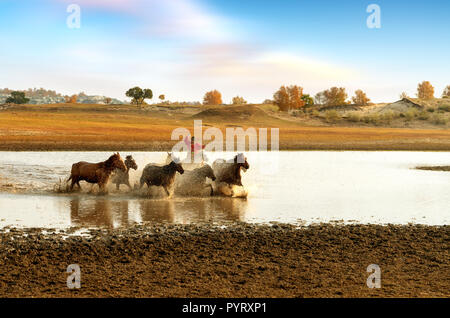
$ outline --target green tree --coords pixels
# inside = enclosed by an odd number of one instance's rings
[[[132,104],[136,104],[137,106],[141,106],[144,102],[145,99],[150,99],[153,97],[153,93],[151,89],[142,89],[139,87],[135,87],[130,89],[126,92],[126,96],[132,98]]]
[[[301,99],[305,102],[305,106],[310,106],[314,105],[314,99],[308,94],[306,94],[302,96]]]
[[[30,99],[25,97],[25,93],[24,92],[14,91],[12,93],[11,91],[11,96],[6,99],[6,103],[23,104],[24,104],[28,103]]]

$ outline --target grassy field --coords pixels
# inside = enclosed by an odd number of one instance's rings
[[[213,126],[219,128],[225,133],[225,128],[241,126],[245,129],[249,127],[280,128],[280,150],[312,150],[317,149],[336,150],[450,150],[450,131],[447,126],[436,125],[421,129],[419,117],[415,128],[414,119],[409,121],[407,128],[382,127],[361,122],[356,123],[340,118],[327,118],[323,116],[299,118],[277,113],[268,106],[240,106],[236,107],[226,106],[212,107],[153,106],[142,109],[128,105],[116,105],[52,104],[54,105],[26,105],[0,106],[0,150],[16,151],[77,150],[147,150],[169,150],[177,142],[171,140],[171,133],[177,126],[192,129],[194,119],[202,119],[205,127]]]

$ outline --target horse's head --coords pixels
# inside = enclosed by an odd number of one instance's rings
[[[171,161],[171,164],[170,162],[169,167],[175,171],[179,172],[181,174],[185,173],[184,172],[184,170],[181,163],[175,161]]]
[[[199,169],[203,169],[204,173],[205,173],[205,177],[209,178],[213,181],[217,180],[216,179],[213,169],[207,164],[203,167]]]
[[[247,158],[242,154],[244,153],[239,153],[239,154],[235,156],[234,161],[238,166],[243,168],[247,170],[248,168],[249,170],[249,165],[247,161]]]
[[[128,169],[132,169],[137,170],[138,167],[134,159],[131,155],[129,155],[126,157],[125,164]]]
[[[115,153],[105,162],[107,166],[112,168],[115,169],[119,169],[123,171],[126,171],[126,166],[119,153]]]

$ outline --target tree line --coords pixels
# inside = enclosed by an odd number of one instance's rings
[[[341,87],[335,87],[319,92],[313,97],[308,94],[304,94],[302,86],[294,85],[287,86],[283,85],[273,95],[273,100],[264,100],[264,104],[275,104],[283,111],[316,105],[327,106],[340,106],[353,104],[359,106],[365,106],[370,104],[370,98],[368,98],[365,92],[360,89],[356,90],[354,96],[349,99],[345,88]],[[43,89],[36,89],[25,91],[15,91],[7,89],[0,89],[0,93],[5,93],[11,95],[6,99],[6,103],[24,104],[30,102],[28,97],[39,96],[61,96],[53,91],[47,91]],[[137,86],[126,91],[125,95],[131,98],[131,103],[140,106],[146,104],[145,99],[153,99],[153,91],[148,88],[143,89]],[[418,84],[416,95],[420,99],[430,99],[434,98],[435,91],[433,85],[428,81],[424,81]],[[213,90],[205,93],[203,100],[203,105],[223,105],[222,94],[217,90]],[[244,105],[248,103],[242,96],[234,96],[231,102],[232,105]],[[79,95],[64,96],[66,103],[76,103],[78,96],[85,95],[82,91]],[[442,98],[450,98],[450,85],[447,85],[442,94]],[[183,105],[200,105],[200,102],[187,102],[177,103],[170,104]],[[166,100],[166,96],[161,93],[158,97],[162,103]],[[404,92],[400,94],[400,99],[409,98],[407,94]],[[108,104],[111,102],[111,98],[106,98],[104,103]],[[166,101],[169,105],[170,102]]]
[[[304,94],[302,86],[294,85],[287,86],[283,85],[273,95],[273,99],[268,99],[263,102],[265,104],[274,104],[278,106],[280,110],[285,111],[316,105],[325,106],[339,106],[350,105],[365,106],[371,104],[371,100],[364,91],[360,89],[356,90],[354,95],[350,99],[344,87],[335,87],[319,92],[313,97],[308,94]],[[126,93],[126,96],[131,97],[132,103],[139,106],[143,104],[145,99],[150,99],[154,96],[150,89],[142,89],[138,87],[130,88]],[[418,84],[417,91],[417,97],[420,99],[429,99],[434,98],[434,88],[429,81],[424,81]],[[217,90],[213,90],[205,93],[202,105],[224,105],[221,93]],[[244,105],[248,103],[242,96],[234,96],[231,101],[231,105]],[[442,94],[442,98],[450,98],[450,84],[444,90]],[[184,105],[200,105],[200,102],[190,103],[172,103],[165,101],[169,104]],[[399,98],[408,98],[407,94],[403,92]],[[165,100],[165,95],[160,95],[161,102]]]

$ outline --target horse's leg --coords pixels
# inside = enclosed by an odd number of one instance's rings
[[[125,184],[128,186],[130,191],[134,190],[133,189],[130,184],[129,180],[127,180]]]
[[[171,194],[168,189],[167,186],[163,186],[164,189],[168,196],[169,197],[171,197]]]
[[[68,179],[71,180],[70,190],[72,191],[74,186],[76,182],[74,178],[72,176]]]
[[[100,193],[103,195],[107,194],[106,185],[105,183],[101,182],[102,183],[98,183],[99,187]]]

